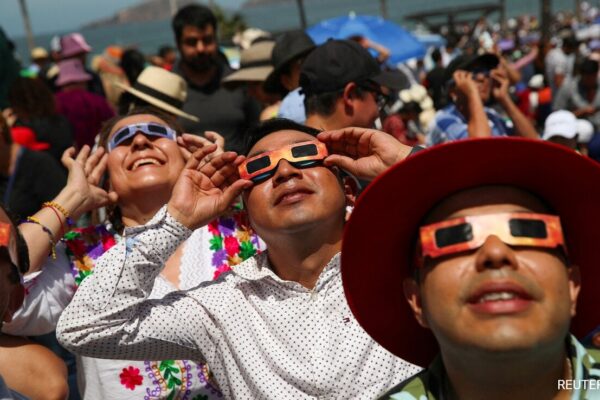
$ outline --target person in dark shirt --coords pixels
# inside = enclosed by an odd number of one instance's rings
[[[445,78],[445,69],[443,65],[441,52],[437,49],[432,52],[431,57],[435,65],[433,69],[427,73],[425,80],[425,84],[432,99],[436,110],[443,108],[448,103],[444,92]]]
[[[66,175],[59,165],[50,155],[25,149],[12,141],[7,123],[0,114],[0,202],[9,208],[20,218],[24,218],[37,212],[44,202],[52,200],[66,184]]]
[[[172,71],[182,76],[188,84],[188,96],[182,110],[199,118],[199,122],[180,119],[180,123],[186,132],[202,135],[208,130],[217,132],[225,137],[225,149],[240,152],[243,148],[243,132],[259,121],[260,105],[241,88],[229,91],[222,87],[220,83],[223,78],[232,72],[227,60],[218,50],[216,18],[209,8],[199,5],[190,5],[180,9],[173,19],[172,24],[180,57],[179,62],[175,64]]]

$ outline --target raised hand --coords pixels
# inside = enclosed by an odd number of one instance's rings
[[[472,73],[467,71],[461,70],[456,70],[453,75],[453,79],[455,83],[455,87],[457,91],[461,92],[465,96],[478,96],[479,93],[476,82],[473,80]]]
[[[75,149],[72,147],[64,151],[61,161],[68,170],[68,175],[67,184],[61,193],[66,194],[72,200],[68,203],[72,204],[70,211],[74,220],[83,214],[87,212],[112,203],[116,202],[118,198],[117,194],[113,192],[108,192],[99,186],[102,177],[106,169],[108,155],[102,147],[91,153],[90,147],[86,145],[81,150],[75,158]]]
[[[206,224],[218,216],[227,211],[229,207],[243,190],[251,186],[253,182],[239,178],[237,167],[244,160],[244,156],[239,156],[234,152],[225,152],[213,158],[207,157],[216,150],[217,145],[213,144],[199,148],[192,154],[174,187],[171,198],[168,204],[168,212],[181,223],[191,229],[195,229]]]
[[[188,161],[192,153],[205,146],[208,146],[212,144],[218,145],[215,151],[207,155],[208,159],[218,156],[224,152],[225,139],[219,134],[213,131],[205,131],[204,137],[186,133],[177,138],[177,143],[179,144],[181,152],[185,160]]]
[[[492,93],[495,99],[499,101],[509,99],[509,90],[510,82],[505,71],[501,68],[497,68],[491,71],[490,76],[494,82],[494,85]]]
[[[336,166],[345,170],[360,179],[371,180],[391,166],[407,157],[412,148],[403,144],[387,133],[372,129],[352,127],[338,130],[321,132],[317,137],[321,141],[327,144],[330,154],[323,162],[328,166]]]

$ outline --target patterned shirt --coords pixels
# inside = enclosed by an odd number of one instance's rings
[[[600,350],[584,348],[575,337],[570,336],[567,342],[568,352],[572,366],[573,388],[571,395],[571,400],[600,400],[600,389],[598,383],[600,379]],[[446,396],[443,389],[449,386],[441,357],[438,356],[427,369],[402,383],[383,396],[380,400],[444,400]],[[589,391],[586,387],[581,381],[594,381],[595,386],[589,385]]]
[[[373,341],[353,317],[344,296],[337,253],[324,269],[314,288],[310,290],[296,282],[282,280],[271,269],[265,252],[244,262],[212,282],[207,282],[187,291],[174,292],[161,299],[147,299],[156,277],[170,254],[190,235],[190,231],[171,217],[164,207],[146,226],[126,229],[125,240],[116,245],[98,260],[95,272],[82,283],[73,300],[61,316],[57,330],[58,337],[63,345],[74,352],[93,357],[140,359],[185,359],[207,361],[225,398],[252,399],[328,399],[373,398],[417,372],[419,368],[394,356]]]
[[[452,141],[469,138],[468,129],[468,122],[453,103],[437,112],[429,130],[429,134],[426,139],[427,146],[430,146]],[[492,136],[503,136],[512,135],[513,131],[512,121],[503,118],[493,109],[488,107],[484,107],[485,112],[492,132]]]

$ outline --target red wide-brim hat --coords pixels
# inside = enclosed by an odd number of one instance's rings
[[[486,185],[508,185],[518,187],[538,196],[554,209],[561,219],[571,262],[581,268],[582,284],[577,306],[577,314],[572,321],[571,331],[580,338],[600,324],[597,290],[600,285],[600,164],[569,149],[548,142],[518,138],[488,138],[458,141],[423,150],[391,168],[371,183],[360,197],[345,230],[342,253],[342,275],[345,294],[352,312],[362,327],[381,345],[396,356],[418,365],[427,366],[439,351],[433,334],[418,324],[403,294],[402,282],[412,271],[411,260],[418,230],[425,215],[437,203],[458,191]]]

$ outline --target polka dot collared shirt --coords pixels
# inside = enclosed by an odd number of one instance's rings
[[[207,362],[226,399],[371,399],[416,373],[421,369],[392,355],[373,341],[354,319],[344,297],[341,279],[339,254],[333,257],[321,274],[314,289],[310,290],[296,282],[282,280],[270,269],[266,252],[244,262],[214,281],[204,283],[190,290],[174,292],[160,299],[147,299],[155,279],[167,259],[192,232],[167,214],[165,206],[146,226],[126,229],[126,238],[99,259],[94,273],[84,281],[60,319],[56,332],[62,344],[73,352],[90,357],[132,359],[189,359]]]

